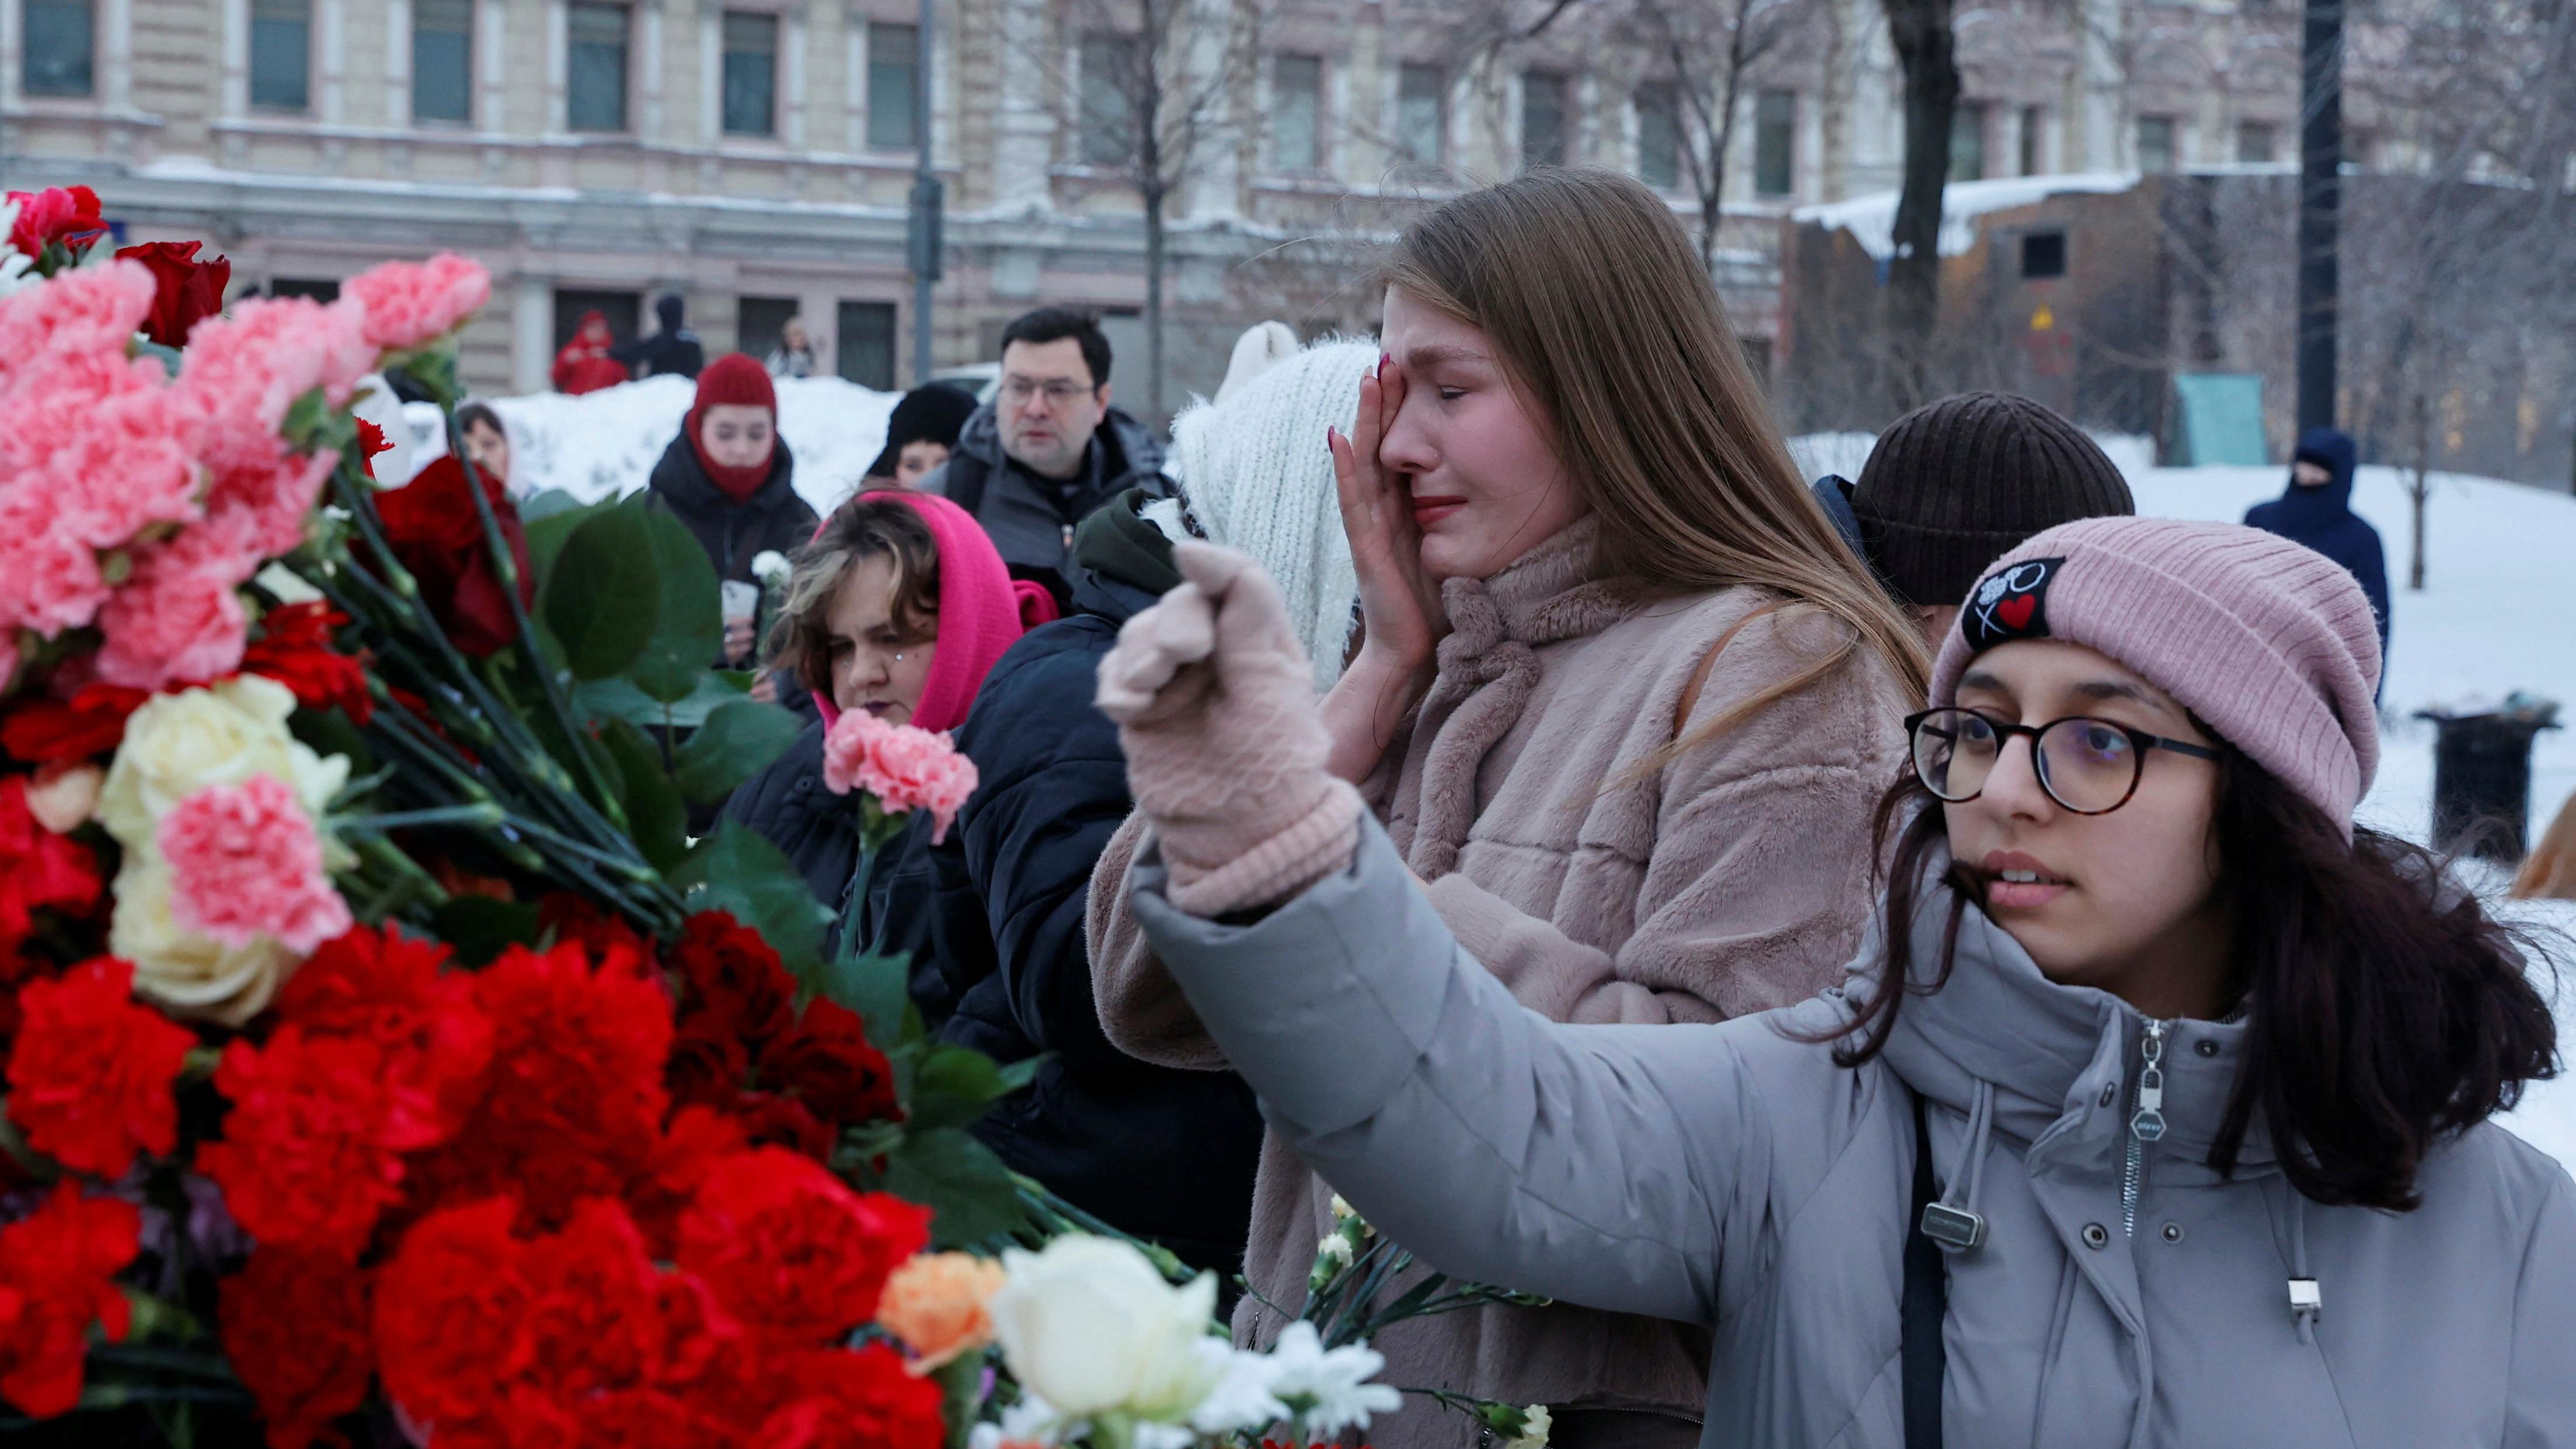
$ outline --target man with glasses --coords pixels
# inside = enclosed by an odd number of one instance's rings
[[[1055,594],[1060,607],[1069,609],[1068,562],[1075,527],[1085,516],[1129,487],[1144,486],[1153,496],[1164,496],[1163,447],[1139,421],[1110,405],[1111,349],[1092,315],[1067,308],[1046,306],[1015,319],[1002,334],[1001,375],[996,395],[967,419],[948,464],[923,479],[922,490],[942,494],[980,520],[1014,577],[1035,580]]]

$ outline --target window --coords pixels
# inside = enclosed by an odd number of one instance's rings
[[[627,129],[628,48],[628,13],[625,5],[587,0],[575,0],[567,10],[567,122],[571,130],[615,132]]]
[[[558,350],[571,341],[583,316],[592,310],[602,313],[613,338],[620,343],[634,339],[640,332],[641,294],[634,291],[558,289],[553,293],[553,347]]]
[[[2136,142],[2137,163],[2140,170],[2149,174],[2170,172],[2176,168],[2175,123],[2171,117],[2142,117],[2137,121]]]
[[[870,149],[899,151],[915,149],[920,64],[918,27],[904,24],[871,23],[867,28],[867,99],[866,144]]]
[[[413,0],[412,111],[415,120],[466,123],[470,118],[472,0]]]
[[[843,379],[879,391],[892,391],[895,379],[897,308],[892,303],[843,301],[837,305],[837,372]]]
[[[1680,133],[1677,92],[1670,83],[1655,83],[1638,88],[1634,98],[1637,121],[1638,177],[1650,186],[1663,191],[1680,187]]]
[[[1134,96],[1138,79],[1139,44],[1133,37],[1097,33],[1083,39],[1079,56],[1080,160],[1090,165],[1121,166],[1136,156],[1137,144]]]
[[[1403,64],[1399,70],[1396,127],[1400,160],[1410,169],[1421,171],[1437,168],[1444,158],[1445,148],[1447,76],[1440,66],[1424,64]]]
[[[2268,164],[2275,160],[2277,151],[2277,128],[2272,122],[2248,121],[2239,124],[2237,140],[2237,161],[2248,164]]]
[[[2044,138],[2045,113],[2042,107],[2032,105],[2021,108],[2018,142],[2019,175],[2030,176],[2042,174],[2042,142]]]
[[[764,359],[781,344],[786,323],[800,315],[799,299],[791,297],[766,297],[745,295],[737,299],[736,349],[756,359]]]
[[[1271,97],[1271,160],[1273,170],[1284,174],[1318,170],[1322,160],[1321,130],[1322,114],[1321,80],[1322,62],[1314,56],[1282,55],[1274,57]]]
[[[254,106],[271,110],[303,111],[309,108],[310,17],[309,0],[252,0],[250,40],[250,100]]]
[[[1563,75],[1530,71],[1523,76],[1521,115],[1521,155],[1524,168],[1563,166],[1566,156],[1567,81]]]
[[[312,279],[272,278],[267,287],[267,295],[276,298],[306,298],[326,305],[338,301],[341,284],[335,279]]]
[[[2027,281],[2065,276],[2067,268],[2067,237],[2064,231],[2028,232],[2021,239],[2021,277]]]
[[[728,11],[722,16],[722,131],[730,135],[766,136],[775,134],[775,98],[777,70],[778,19],[775,15]]]
[[[1947,179],[1951,182],[1982,180],[1986,175],[1986,139],[1987,107],[1981,103],[1961,102],[1956,106],[1950,138],[1950,165]]]
[[[92,94],[95,23],[92,0],[24,0],[22,88],[29,96],[88,96]]]
[[[1795,190],[1795,133],[1797,114],[1797,94],[1791,91],[1771,90],[1760,93],[1756,105],[1755,161],[1755,188],[1758,195],[1785,198]]]

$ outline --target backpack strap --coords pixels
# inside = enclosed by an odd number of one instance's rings
[[[1919,1227],[1925,1208],[1936,1200],[1925,1104],[1921,1094],[1913,1095],[1915,1158],[1911,1207],[1905,1217],[1901,1311],[1901,1373],[1905,1449],[1943,1449],[1942,1401],[1947,1364],[1943,1328],[1946,1311],[1946,1271],[1939,1245]]]

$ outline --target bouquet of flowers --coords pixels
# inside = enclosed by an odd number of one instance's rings
[[[1080,1217],[1006,1171],[966,1128],[1031,1072],[928,1040],[904,995],[904,963],[821,946],[828,915],[773,846],[732,826],[693,840],[687,820],[779,754],[796,725],[719,671],[719,596],[708,561],[677,522],[634,501],[526,515],[453,445],[409,482],[379,490],[368,465],[385,440],[356,412],[389,371],[453,409],[456,332],[489,295],[483,268],[450,254],[353,277],[337,302],[256,298],[221,307],[228,265],[169,242],[105,255],[97,197],[74,188],[11,196],[0,223],[0,863],[0,1430],[59,1420],[66,1442],[865,1446],[935,1449],[1015,1411],[1026,1436],[1128,1443],[1182,1419],[1241,1440],[1262,1408],[1303,1403],[1275,1374],[1252,1410],[1196,1415],[1219,1382],[1205,1279],[1183,1290],[1122,1245],[1190,1327],[1189,1374],[1152,1393],[1084,1389],[1098,1369],[1028,1349],[1029,1379],[996,1373],[972,1323],[987,1312],[1004,1349],[1108,1321],[1121,1299],[1036,1286],[1035,1268],[924,1250],[1035,1241]],[[852,726],[832,739],[829,777],[880,837],[915,809],[950,815],[974,781],[942,736]]]

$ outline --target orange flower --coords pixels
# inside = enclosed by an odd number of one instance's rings
[[[902,1341],[916,1355],[910,1366],[915,1374],[927,1374],[965,1353],[980,1349],[992,1339],[992,1324],[986,1305],[1003,1284],[1006,1274],[999,1263],[960,1252],[918,1255],[898,1267],[886,1283],[878,1314],[879,1325]]]

